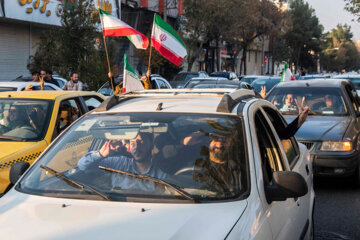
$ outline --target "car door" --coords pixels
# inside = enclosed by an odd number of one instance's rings
[[[288,170],[288,166],[284,159],[282,147],[278,141],[276,132],[267,119],[264,112],[261,108],[258,108],[254,113],[252,121],[256,134],[256,138],[252,140],[257,150],[255,153],[261,161],[261,169],[257,169],[257,175],[261,176],[262,180],[258,186],[258,190],[260,195],[264,210],[264,214],[266,217],[272,231],[274,239],[299,239],[303,230],[301,226],[303,221],[301,218],[300,209],[298,205],[297,199],[289,198],[284,201],[278,201],[268,202],[266,196],[265,188],[272,184],[272,172],[279,171]]]
[[[278,139],[279,144],[282,148],[285,154],[284,159],[289,168],[288,170],[297,172],[304,178],[307,183],[309,191],[306,195],[294,200],[296,200],[297,205],[300,209],[301,222],[299,223],[305,233],[310,225],[311,221],[313,203],[314,193],[312,190],[313,182],[312,164],[310,160],[310,154],[304,146],[302,152],[300,151],[299,146],[294,136],[289,137],[291,138],[286,138]],[[285,128],[288,126],[285,120],[277,110],[269,106],[264,106],[262,107],[270,123],[275,130],[276,131],[281,128]]]

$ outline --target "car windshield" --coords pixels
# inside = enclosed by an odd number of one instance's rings
[[[236,88],[240,87],[238,85],[226,84],[196,84],[198,85],[194,85],[193,88]]]
[[[265,79],[260,78],[252,82],[251,85],[257,92],[259,92],[261,91],[261,87],[265,86],[266,88],[266,92],[269,92],[274,86],[280,82],[280,78],[263,78]]]
[[[48,124],[51,116],[52,110],[52,102],[45,100],[19,99],[0,99],[0,141],[37,141],[44,138],[48,128]]]
[[[75,124],[57,141],[24,177],[17,187],[18,190],[32,194],[83,199],[91,199],[99,196],[86,192],[61,178],[54,176],[55,171],[72,180],[80,182],[100,191],[114,201],[150,201],[143,198],[160,200],[181,201],[191,199],[195,201],[210,201],[232,199],[241,197],[248,190],[248,170],[243,136],[242,119],[238,117],[228,116],[191,114],[139,113],[130,114],[94,115],[82,119]],[[145,163],[149,164],[144,171],[139,170],[143,168]],[[50,175],[45,169],[52,169]]]
[[[289,88],[277,88],[272,91],[266,98],[266,99],[274,104],[283,114],[287,114],[294,115],[298,114],[298,108],[295,101],[296,99],[300,105],[302,100],[305,97],[305,105],[309,106],[311,114],[320,115],[344,115],[348,114],[348,112],[343,95],[340,89],[336,88],[311,88],[299,87]]]

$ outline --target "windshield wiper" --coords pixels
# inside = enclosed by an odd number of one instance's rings
[[[25,139],[14,137],[8,136],[0,135],[0,140],[5,140],[20,141],[27,141]]]
[[[120,170],[110,168],[102,167],[104,166],[99,166],[99,168],[107,171],[114,172],[129,176],[141,179],[144,179],[152,181],[156,183],[159,183],[169,187],[178,193],[186,198],[195,202],[195,200],[190,194],[183,190],[184,189],[176,185],[172,184],[169,183],[160,179],[144,175],[136,174]]]
[[[90,186],[83,183],[81,183],[75,180],[71,179],[63,174],[46,166],[40,165],[40,167],[48,171],[54,175],[55,176],[60,178],[74,186],[81,189],[85,191],[87,191],[86,188],[92,190],[89,192],[95,193],[100,196],[104,199],[110,201],[110,198],[105,194],[95,188]]]

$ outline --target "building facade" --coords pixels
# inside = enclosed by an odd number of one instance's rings
[[[30,75],[27,66],[30,57],[35,54],[38,45],[40,41],[41,32],[51,27],[61,27],[61,15],[64,7],[71,6],[71,4],[76,4],[77,0],[0,0],[0,81],[8,81],[22,75],[26,76]],[[154,11],[169,19],[168,21],[176,21],[178,15],[182,13],[182,0],[94,0],[95,7],[100,8],[123,20],[131,26],[144,33],[150,31]],[[117,63],[120,67],[123,61],[122,57],[126,52],[131,58],[130,63],[140,69],[146,68],[137,57],[135,49],[125,37],[117,47]]]

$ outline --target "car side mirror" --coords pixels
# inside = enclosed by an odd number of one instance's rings
[[[13,164],[10,170],[10,181],[13,185],[14,184],[18,181],[25,171],[29,168],[30,164],[28,162],[20,161],[22,162],[18,162],[14,164]]]
[[[284,201],[288,198],[297,198],[303,196],[307,194],[308,190],[307,184],[305,180],[299,173],[290,171],[280,171],[276,172],[273,172],[273,179],[271,185],[265,187],[266,198],[269,204],[273,201]]]

